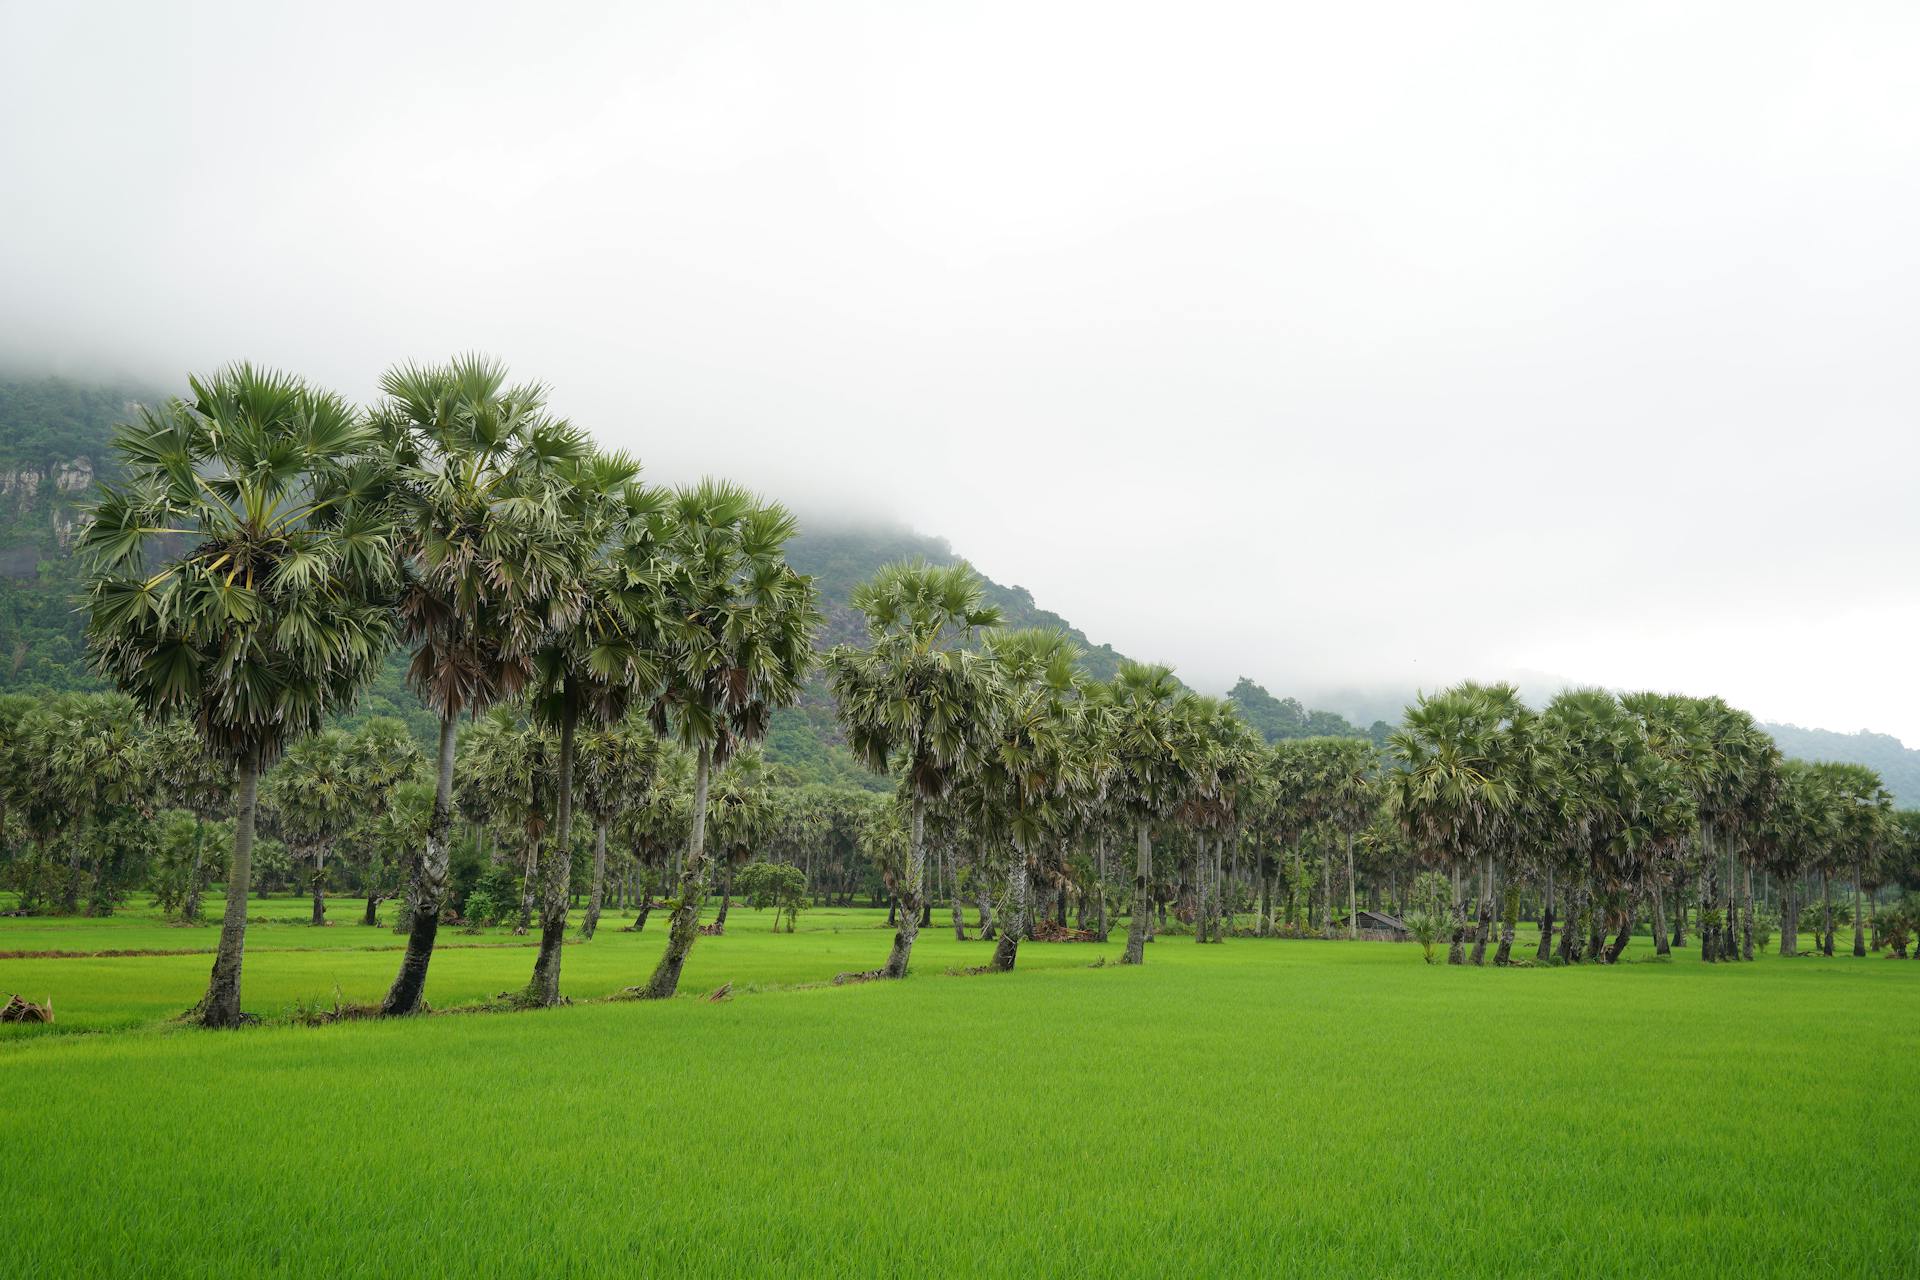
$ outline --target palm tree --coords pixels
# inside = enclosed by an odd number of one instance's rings
[[[291,745],[278,765],[268,774],[265,785],[266,799],[278,816],[280,833],[296,858],[304,857],[311,866],[312,926],[325,925],[325,893],[328,859],[336,842],[350,829],[365,803],[359,780],[353,774],[350,737],[340,729],[327,729]]]
[[[902,873],[898,928],[882,976],[904,978],[924,907],[925,815],[928,801],[945,795],[957,779],[976,766],[993,741],[999,694],[989,658],[963,647],[978,629],[998,625],[999,610],[982,603],[980,580],[964,562],[939,568],[917,560],[888,565],[852,592],[851,603],[866,619],[869,647],[837,646],[827,655],[829,681],[849,745],[869,768],[882,773],[900,765],[908,802],[908,845]]]
[[[772,711],[795,702],[814,660],[813,637],[820,623],[812,581],[789,567],[783,553],[797,526],[787,510],[726,482],[707,480],[679,491],[653,519],[650,558],[639,569],[653,595],[661,685],[651,712],[656,731],[671,732],[695,757],[689,838],[665,952],[641,994],[644,999],[672,997],[694,939],[706,885],[705,817],[712,770],[741,746],[764,738]]]
[[[707,820],[711,845],[718,851],[721,880],[721,905],[713,926],[723,929],[732,904],[736,869],[750,861],[754,850],[770,835],[776,806],[766,779],[764,761],[757,749],[737,752],[710,782]]]
[[[1836,763],[1823,766],[1838,804],[1838,841],[1833,848],[1832,862],[1849,873],[1852,884],[1853,955],[1863,958],[1867,953],[1865,937],[1869,904],[1862,902],[1862,888],[1885,849],[1891,831],[1893,804],[1877,772],[1866,766],[1849,763]],[[1826,939],[1826,954],[1832,954],[1831,926]]]
[[[1152,825],[1168,816],[1189,794],[1192,742],[1183,722],[1186,700],[1191,696],[1175,678],[1170,666],[1124,662],[1111,680],[1091,690],[1107,729],[1113,773],[1110,794],[1132,823],[1136,857],[1128,940],[1122,963],[1142,965],[1150,920],[1153,871]]]
[[[204,864],[208,827],[220,812],[230,809],[234,779],[231,762],[207,752],[204,742],[190,721],[175,715],[151,727],[146,738],[150,781],[162,806],[185,811],[193,815],[192,850],[182,882],[181,919],[191,922],[201,919],[201,894],[210,875]]]
[[[234,762],[237,772],[235,834],[225,919],[207,994],[192,1016],[206,1026],[229,1027],[241,1023],[241,976],[260,772],[285,748],[343,710],[377,670],[391,639],[391,528],[384,505],[368,496],[379,473],[364,461],[376,441],[365,420],[338,398],[287,376],[242,365],[191,382],[192,399],[143,410],[114,436],[128,479],[122,487],[102,486],[81,544],[90,561],[88,641],[93,664],[150,715],[191,717],[209,750]],[[164,564],[155,564],[172,546],[182,549]]]
[[[569,903],[577,730],[583,717],[592,725],[609,725],[624,717],[636,696],[649,690],[657,676],[649,645],[653,628],[644,570],[661,496],[637,485],[638,466],[625,456],[589,451],[578,434],[551,429],[539,434],[551,469],[562,476],[563,525],[569,532],[568,570],[555,594],[566,598],[566,610],[550,605],[552,627],[536,657],[537,680],[532,708],[557,734],[553,856],[543,867],[541,894],[541,943],[525,998],[545,1007],[557,1003]]]
[[[1379,806],[1379,753],[1369,740],[1356,738],[1330,738],[1315,740],[1321,764],[1316,771],[1320,798],[1317,808],[1323,821],[1344,838],[1348,897],[1348,938],[1357,938],[1357,900],[1355,882],[1354,849],[1356,837],[1372,823]]]
[[[1519,798],[1520,723],[1527,714],[1512,686],[1465,684],[1419,700],[1389,741],[1400,762],[1384,778],[1387,802],[1406,836],[1429,865],[1453,871],[1453,928],[1447,963],[1465,963],[1466,916],[1459,886],[1460,867],[1483,864],[1483,900],[1490,897],[1493,853],[1501,846],[1509,814]],[[1490,902],[1482,906],[1482,918],[1490,921]]]
[[[381,1009],[387,1015],[411,1014],[420,1008],[448,883],[450,826],[454,807],[456,728],[461,716],[476,716],[523,688],[532,678],[532,653],[552,621],[549,610],[567,573],[567,535],[554,494],[556,480],[535,445],[552,424],[545,411],[545,389],[535,384],[507,387],[504,367],[475,355],[440,365],[395,367],[382,378],[383,401],[373,414],[395,463],[401,575],[397,612],[403,641],[412,651],[407,681],[439,721],[433,810],[423,847],[409,868],[411,916],[405,955]]]
[[[366,904],[362,922],[365,927],[377,926],[377,904],[392,892],[392,881],[387,869],[395,865],[384,851],[391,846],[391,836],[406,827],[387,822],[397,789],[419,775],[423,759],[421,749],[404,722],[389,716],[374,716],[353,732],[348,751],[348,770],[360,797],[356,819],[349,833],[350,847],[357,852],[364,877]],[[419,824],[424,840],[425,825]]]
[[[99,847],[94,839],[96,820],[110,807],[124,804],[145,789],[148,769],[145,741],[133,702],[121,694],[75,696],[59,699],[54,714],[40,722],[44,728],[33,740],[30,773],[73,817],[66,834],[69,856],[62,906],[68,914],[78,913],[83,861],[91,851],[91,914],[110,914],[110,895],[103,879]]]
[[[613,823],[623,813],[648,802],[666,749],[651,727],[630,718],[598,728],[583,736],[579,744],[577,775],[582,805],[594,824],[593,869],[588,908],[581,931],[590,940],[596,932],[604,901],[608,834]]]
[[[1037,848],[1044,842],[1059,840],[1072,817],[1069,791],[1086,762],[1084,736],[1079,732],[1080,696],[1086,680],[1078,667],[1079,649],[1057,628],[988,632],[984,645],[994,664],[1002,703],[996,720],[998,731],[983,753],[978,781],[970,787],[998,819],[1009,844],[1006,899],[992,967],[1003,972],[1013,970],[1025,925],[1030,871]]]

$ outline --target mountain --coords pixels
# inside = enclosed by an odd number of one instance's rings
[[[1760,726],[1772,735],[1784,754],[1790,757],[1811,761],[1830,761],[1863,764],[1876,770],[1898,806],[1904,808],[1920,808],[1920,750],[1909,749],[1898,738],[1864,730],[1854,733],[1805,728],[1797,725],[1765,723]]]
[[[74,607],[79,575],[70,549],[81,506],[96,478],[111,478],[115,469],[108,447],[112,424],[127,417],[142,389],[50,379],[0,380],[0,690],[97,688],[100,683],[86,671],[81,620]],[[793,566],[816,579],[826,617],[821,646],[862,639],[862,623],[850,603],[851,589],[885,563],[915,556],[940,565],[961,559],[946,541],[902,526],[801,513],[802,531],[788,547]],[[1244,676],[1227,695],[1268,742],[1311,736],[1357,736],[1381,743],[1407,700],[1371,694],[1324,695],[1316,700],[1343,707],[1359,721],[1277,696]],[[858,765],[841,741],[828,692],[816,679],[798,706],[775,715],[767,755],[809,780],[876,789],[886,784]],[[1851,761],[1877,768],[1901,805],[1920,807],[1920,754],[1887,735],[1767,725],[1785,752],[1798,758]],[[1026,589],[985,580],[985,596],[1000,608],[1008,626],[1058,626],[1084,650],[1083,665],[1094,678],[1109,678],[1125,658],[1109,645],[1097,644],[1058,615],[1040,607]],[[404,659],[395,654],[348,723],[378,714],[403,718],[426,743],[434,737],[433,718],[404,685]]]

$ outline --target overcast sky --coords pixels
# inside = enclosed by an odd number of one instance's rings
[[[386,363],[480,348],[554,385],[556,406],[669,481],[725,472],[803,507],[891,514],[933,534],[1102,639],[1219,690],[1244,673],[1285,694],[1520,675],[1723,694],[1766,718],[1920,738],[1915,480],[1920,467],[1920,6],[1908,3],[1089,3],[234,5],[0,1],[0,357],[167,381],[241,357],[286,366],[362,398]]]

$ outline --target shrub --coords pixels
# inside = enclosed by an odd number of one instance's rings
[[[518,909],[520,894],[519,878],[507,864],[493,864],[481,871],[467,897],[465,917],[476,924],[496,925],[511,917]]]

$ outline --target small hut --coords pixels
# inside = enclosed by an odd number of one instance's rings
[[[1382,912],[1362,909],[1354,913],[1358,937],[1365,940],[1380,941],[1407,941],[1411,939],[1411,932],[1400,919]],[[1343,918],[1336,922],[1337,929],[1343,930],[1347,929],[1347,920]]]

